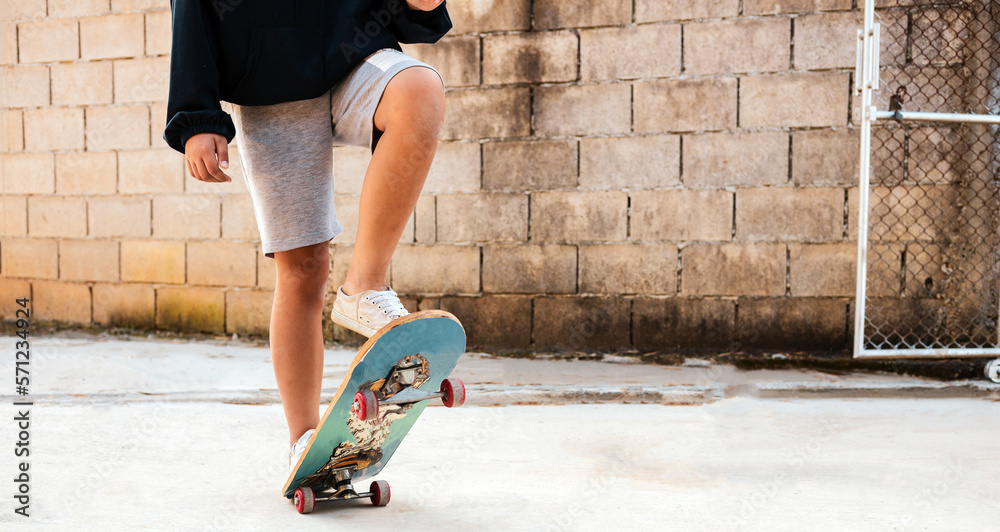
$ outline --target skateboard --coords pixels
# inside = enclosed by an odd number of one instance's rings
[[[465,399],[465,387],[461,380],[449,377],[466,348],[466,336],[461,323],[450,313],[437,309],[410,314],[387,325],[366,341],[352,362],[342,383],[283,488],[284,496],[291,499],[299,513],[311,513],[316,502],[368,498],[377,507],[389,503],[390,491],[388,483],[382,480],[372,481],[367,492],[357,492],[352,482],[377,475],[381,471],[430,400],[440,398],[446,407],[461,406]]]

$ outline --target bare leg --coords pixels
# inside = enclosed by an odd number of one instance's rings
[[[323,361],[323,341],[321,325],[324,295],[329,271],[329,242],[317,244],[275,254],[277,276],[270,325],[270,342],[274,372],[289,430],[290,444],[295,442],[305,431],[318,427]]]
[[[363,182],[360,200],[358,230],[352,260],[343,286],[348,296],[369,289],[384,290],[390,260],[406,223],[414,208],[436,151],[445,108],[444,92],[440,79],[431,69],[414,67],[402,71],[389,82],[374,116],[374,126],[384,132],[373,155]]]

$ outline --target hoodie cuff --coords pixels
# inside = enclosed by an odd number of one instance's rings
[[[171,118],[164,131],[163,138],[169,146],[181,153],[185,152],[184,148],[188,139],[193,136],[202,133],[212,133],[224,136],[229,144],[235,137],[235,126],[230,116],[222,110],[211,110],[209,111],[179,112]]]

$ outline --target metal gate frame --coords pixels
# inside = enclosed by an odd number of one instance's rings
[[[860,188],[859,193],[857,277],[853,352],[855,358],[973,357],[1000,356],[1000,329],[994,338],[992,347],[966,348],[949,347],[924,349],[871,349],[865,347],[866,311],[866,278],[867,274],[870,189],[871,170],[872,124],[878,121],[971,123],[1000,125],[1000,116],[989,114],[961,114],[878,109],[875,100],[875,93],[879,88],[879,54],[881,25],[875,21],[875,0],[866,0],[864,8],[864,28],[858,31],[854,94],[861,97],[860,166]],[[993,379],[990,368],[996,373],[1000,364],[1000,358],[987,365],[987,374]]]

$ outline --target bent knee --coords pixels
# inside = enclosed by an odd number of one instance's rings
[[[394,117],[403,119],[412,124],[414,120],[418,120],[425,125],[438,129],[444,120],[445,106],[445,99],[444,88],[440,77],[434,70],[424,67],[413,67],[405,69],[394,76],[388,85],[382,99],[390,106],[390,120]]]

